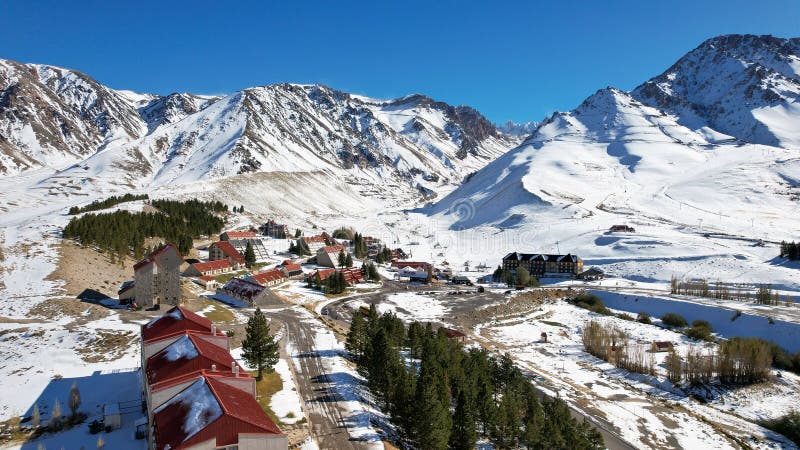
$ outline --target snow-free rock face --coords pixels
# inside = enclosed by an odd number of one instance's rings
[[[638,100],[679,117],[681,124],[693,129],[709,128],[747,142],[776,146],[800,148],[800,49],[800,38],[783,39],[770,36],[728,35],[709,39],[683,57],[665,72],[636,88],[631,94]]]
[[[456,229],[489,225],[501,228],[531,227],[577,219],[603,227],[635,217],[645,217],[660,223],[681,226],[714,223],[727,232],[738,232],[763,219],[779,228],[776,219],[795,209],[800,194],[798,154],[791,135],[779,133],[797,126],[800,136],[800,116],[791,112],[796,75],[796,40],[778,40],[766,37],[727,37],[710,40],[699,48],[721,53],[716,57],[704,56],[699,63],[696,49],[664,75],[665,85],[650,81],[630,94],[613,88],[600,89],[572,111],[555,113],[541,124],[518,148],[511,150],[470,177],[463,185],[422,212],[440,217]],[[771,74],[745,86],[733,74],[742,74],[756,65]],[[657,102],[643,94],[651,89],[672,93]],[[782,110],[791,120],[778,122],[764,112]],[[741,92],[742,98],[732,101],[721,92]],[[750,127],[736,128],[736,120],[750,120]],[[731,56],[732,48],[737,50],[737,59]]]

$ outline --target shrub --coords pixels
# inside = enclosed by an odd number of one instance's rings
[[[615,316],[621,319],[629,321],[633,321],[634,319],[632,316],[626,313],[620,313]]]
[[[637,316],[637,321],[644,324],[652,324],[652,322],[650,316],[645,312],[640,312]]]
[[[667,313],[661,317],[661,320],[665,325],[673,327],[678,327],[682,328],[687,326],[687,321],[681,316],[674,313]]]
[[[611,311],[605,306],[600,298],[592,294],[582,293],[568,300],[569,302],[574,305],[602,315],[612,315]]]
[[[767,428],[777,432],[785,436],[797,444],[800,444],[800,412],[793,411],[785,416],[774,420],[760,422],[761,425]]]
[[[691,338],[697,340],[703,340],[710,341],[714,339],[712,335],[713,329],[711,325],[708,321],[702,320],[696,320],[692,322],[692,327],[686,331],[686,335]]]

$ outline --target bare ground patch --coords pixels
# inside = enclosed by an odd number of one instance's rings
[[[82,332],[82,339],[85,338],[84,345],[76,349],[82,360],[88,363],[92,363],[112,361],[121,357],[135,345],[134,341],[139,338],[135,332],[109,329],[98,329],[91,332]]]
[[[48,276],[48,280],[63,280],[66,295],[75,297],[87,289],[93,289],[114,298],[120,285],[124,281],[132,279],[133,275],[132,267],[135,261],[127,256],[113,262],[110,258],[108,253],[101,253],[94,249],[80,246],[69,240],[62,240],[60,244],[55,246],[59,256],[56,269]]]

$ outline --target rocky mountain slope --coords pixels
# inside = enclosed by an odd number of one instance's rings
[[[712,226],[724,232],[741,233],[759,223],[769,236],[790,238],[795,228],[787,213],[795,209],[800,195],[800,158],[791,136],[800,133],[800,115],[793,111],[797,41],[762,37],[730,36],[711,39],[675,64],[670,70],[629,93],[612,88],[601,89],[570,112],[557,113],[541,124],[523,144],[486,166],[448,196],[423,211],[449,221],[455,229],[485,225],[542,229],[542,225],[578,219],[591,227],[604,228],[615,222],[642,221],[679,226]],[[734,74],[763,73],[769,75],[739,79]],[[750,98],[735,98],[749,92]]]
[[[636,88],[631,94],[644,103],[677,116],[681,124],[693,129],[710,129],[746,142],[800,149],[800,38],[782,39],[770,36],[728,35],[709,39],[683,57],[665,72]]]
[[[175,94],[160,96],[109,89],[79,72],[47,66],[0,61],[0,173],[9,176],[40,168],[57,170],[38,185],[51,192],[75,193],[92,185],[116,186],[120,189],[155,187],[223,178],[248,173],[322,172],[335,179],[350,177],[394,183],[421,194],[432,194],[442,187],[458,184],[466,176],[519,143],[520,137],[502,132],[471,107],[448,105],[418,94],[387,101],[352,95],[323,86],[283,84],[250,88],[222,97]]]

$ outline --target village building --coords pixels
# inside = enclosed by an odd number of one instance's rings
[[[324,232],[319,235],[313,236],[305,236],[300,238],[306,245],[312,254],[316,254],[318,250],[326,246],[331,245],[335,245],[336,241],[332,238],[325,232]]]
[[[247,244],[250,243],[253,249],[256,261],[261,261],[269,259],[269,251],[260,238],[249,238],[247,239],[232,239],[228,241],[242,256],[246,253]]]
[[[278,223],[271,219],[261,226],[260,229],[264,235],[271,237],[275,239],[287,239],[290,235],[289,229],[287,225]]]
[[[526,269],[530,275],[537,278],[550,277],[574,277],[583,271],[583,260],[575,255],[533,254],[512,252],[503,257],[502,264],[503,268],[513,273],[520,267]]]
[[[610,227],[609,232],[623,232],[634,233],[635,229],[634,228],[627,225],[612,225],[614,226]]]
[[[230,272],[234,270],[234,267],[228,259],[220,259],[206,262],[202,262],[190,264],[188,268],[184,271],[184,275],[194,277],[214,275],[218,275]]]
[[[466,334],[457,330],[452,329],[448,328],[442,328],[444,333],[447,338],[456,342],[463,343],[466,341]]]
[[[230,241],[236,239],[255,239],[257,236],[254,231],[227,231],[220,234],[220,241]]]
[[[341,253],[348,254],[344,246],[338,244],[331,246],[324,246],[317,250],[316,255],[316,259],[317,265],[325,267],[339,267],[339,254]]]
[[[181,297],[180,267],[183,261],[182,256],[175,245],[168,243],[159,247],[145,258],[134,265],[134,287],[133,300],[143,307],[154,307],[162,304],[173,305],[178,305]]]
[[[329,277],[334,274],[341,272],[344,276],[345,283],[349,286],[351,286],[364,281],[364,277],[359,268],[352,267],[348,268],[336,269],[333,268],[321,269],[309,274],[306,278],[306,282],[314,282],[318,281],[323,282]]]
[[[192,449],[259,450],[288,449],[288,439],[263,410],[254,397],[225,383],[221,379],[213,377],[202,377],[194,382],[188,387],[154,410],[152,425],[154,448],[158,450],[175,450]]]
[[[668,352],[674,348],[673,343],[668,341],[653,341],[651,345],[651,352]]]
[[[282,271],[289,279],[302,278],[304,275],[301,265],[297,263],[293,263],[292,261],[287,259],[283,261],[280,265],[276,266],[276,268]]]
[[[404,260],[408,258],[408,256],[402,249],[398,248],[396,249],[392,249],[391,252],[391,257],[392,261],[399,260]]]
[[[432,264],[427,262],[411,261],[392,261],[391,267],[397,269],[402,269],[406,267],[411,267],[417,270],[425,271],[432,276],[434,268]]]
[[[237,270],[245,265],[245,260],[241,253],[240,254],[232,244],[227,241],[218,241],[220,242],[215,242],[210,245],[208,250],[209,254],[209,260],[214,261],[226,259],[230,262],[234,270]]]
[[[142,365],[147,421],[137,425],[137,434],[148,436],[150,449],[165,450],[193,449],[258,450],[287,449],[287,438],[266,414],[256,400],[255,380],[238,364],[230,353],[229,338],[206,319],[180,306],[142,326]],[[113,423],[114,407],[103,409]]]
[[[592,267],[587,270],[582,272],[577,275],[577,278],[589,281],[601,280],[605,278],[605,273],[600,268]]]
[[[219,284],[217,281],[215,276],[209,275],[203,275],[205,276],[196,277],[194,281],[208,291],[213,291],[217,288]]]
[[[465,276],[460,275],[452,277],[451,281],[453,284],[460,285],[466,285],[470,286],[473,284],[470,279]]]
[[[245,302],[253,306],[261,304],[271,297],[269,289],[253,281],[249,281],[243,278],[232,278],[224,285],[217,289],[217,295],[224,295]]]
[[[117,293],[120,305],[129,305],[133,303],[135,299],[135,282],[131,280],[122,283]]]
[[[248,276],[248,280],[253,281],[262,286],[267,287],[271,287],[285,282],[289,279],[284,273],[284,272],[278,269],[273,269],[253,275],[249,277]]]

